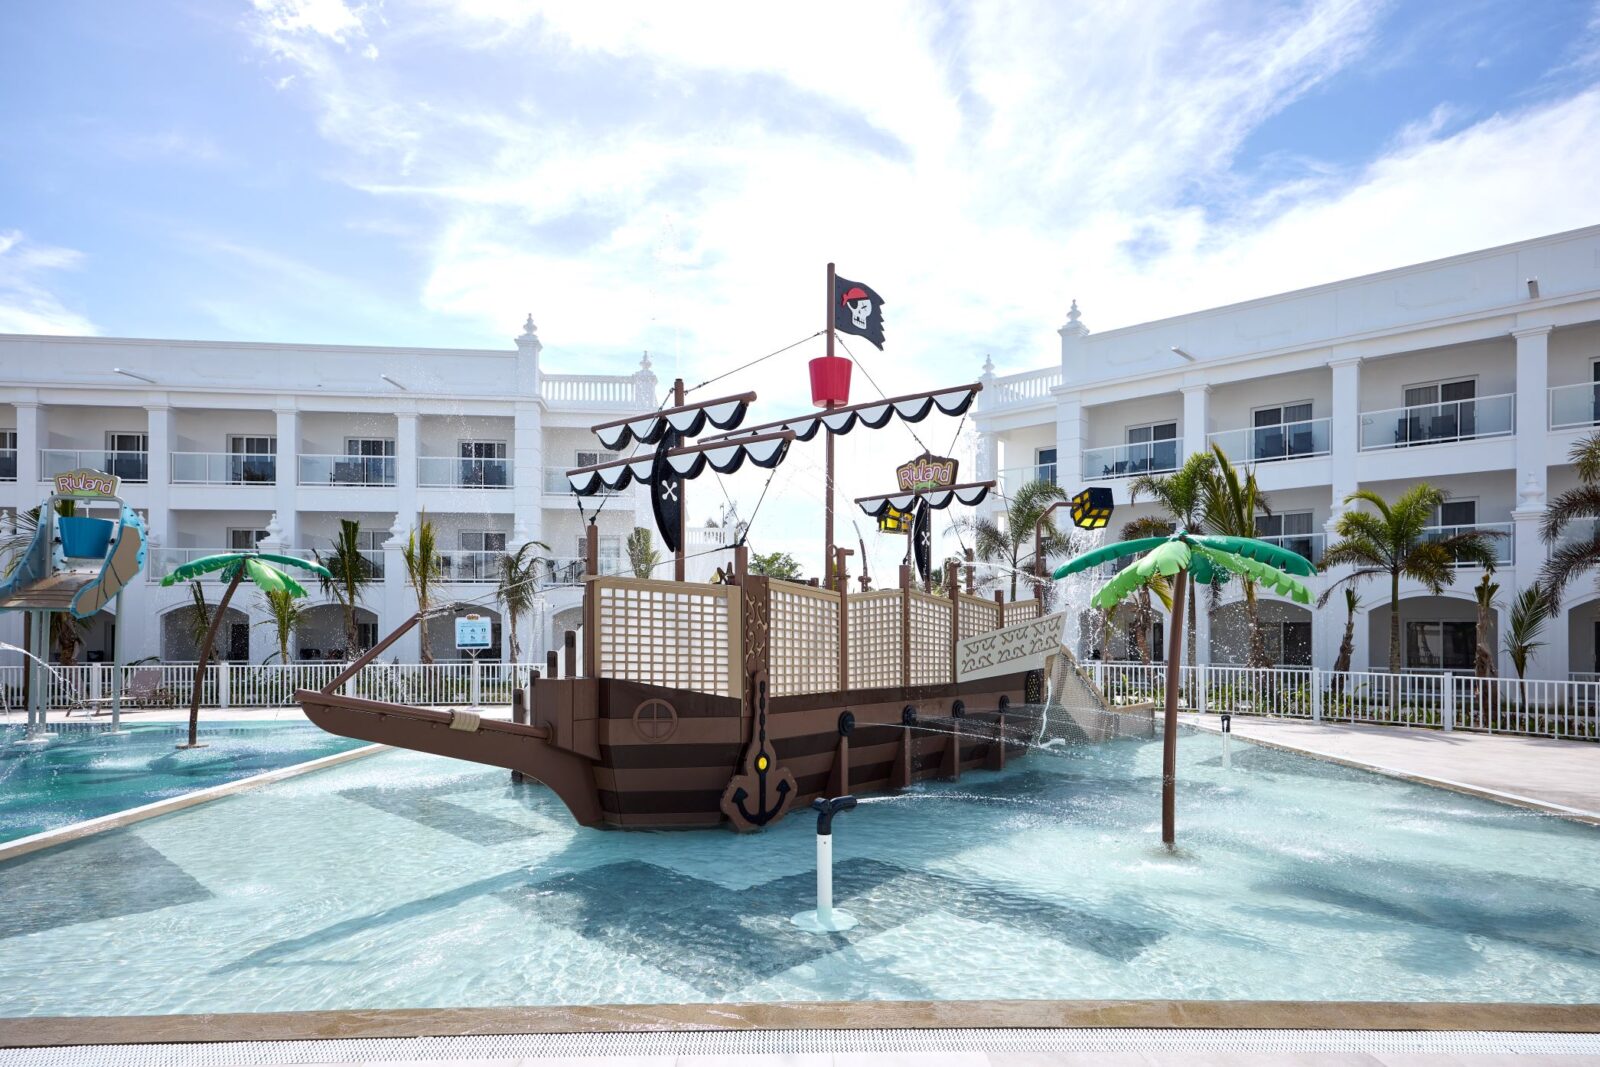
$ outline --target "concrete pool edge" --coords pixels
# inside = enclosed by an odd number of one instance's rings
[[[1571,821],[1600,826],[1600,813],[1506,791],[1338,755],[1315,748],[1250,736],[1235,730],[1231,736],[1244,743],[1312,758],[1358,770],[1364,771],[1556,816]],[[1194,713],[1187,713],[1182,722],[1198,731],[1221,736],[1220,724]],[[1378,729],[1396,728],[1382,726]]]
[[[1447,1031],[1600,1034],[1600,1005],[1485,1003],[1239,1001],[996,1001],[879,1001],[749,1004],[689,1004],[361,1010],[144,1016],[7,1018],[0,1028],[0,1048],[553,1034],[740,1031],[1001,1029],[1006,1030],[1120,1029],[1356,1031]]]
[[[0,863],[37,851],[182,810],[214,800],[244,792],[376,754],[387,749],[386,745],[367,745],[214,786],[9,841],[0,845]]]

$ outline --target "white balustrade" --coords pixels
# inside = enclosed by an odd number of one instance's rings
[[[1033,403],[1049,399],[1054,388],[1062,384],[1062,370],[1058,367],[1036,371],[1019,373],[995,378],[980,394],[983,406],[990,409],[1013,405]]]
[[[586,406],[612,406],[632,408],[639,406],[637,379],[633,375],[619,376],[544,374],[541,378],[541,391],[547,403]]]

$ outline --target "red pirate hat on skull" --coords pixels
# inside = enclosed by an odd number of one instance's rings
[[[851,287],[842,294],[841,299],[841,304],[849,304],[852,300],[867,299],[868,295],[866,291],[859,287]]]

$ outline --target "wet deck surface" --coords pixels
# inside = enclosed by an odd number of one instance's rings
[[[1600,743],[1376,725],[1319,724],[1303,720],[1255,718],[1235,715],[1231,720],[1234,736],[1405,777],[1523,801],[1600,822]],[[1181,720],[1212,733],[1220,729],[1217,715],[1183,715]]]

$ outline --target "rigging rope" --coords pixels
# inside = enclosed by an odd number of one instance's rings
[[[788,351],[822,334],[825,330],[819,330],[814,333],[761,357],[702,382],[685,390],[686,393],[694,391],[760,363],[768,359]]]

